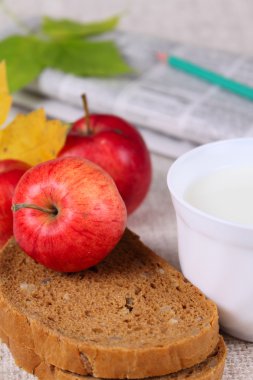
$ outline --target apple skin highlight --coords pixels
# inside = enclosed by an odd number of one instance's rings
[[[107,172],[111,175],[127,207],[128,214],[130,214],[139,207],[147,194],[151,183],[152,171],[150,156],[149,152],[143,139],[139,132],[131,125],[121,118],[113,115],[99,114],[93,114],[89,116],[89,127],[88,127],[87,118],[81,118],[74,123],[63,148],[59,153],[59,157],[76,156],[88,159],[102,167]]]
[[[13,200],[14,218],[14,235],[18,243],[25,252],[35,260],[49,268],[63,272],[74,272],[86,269],[100,262],[114,247],[120,239],[126,227],[127,214],[125,205],[111,177],[98,166],[87,160],[71,157],[52,160],[35,166],[24,175],[16,188]],[[38,206],[40,209],[30,208],[29,205]]]

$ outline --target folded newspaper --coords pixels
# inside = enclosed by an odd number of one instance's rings
[[[252,102],[172,68],[165,64],[157,61],[156,52],[163,52],[185,58],[193,62],[244,83],[253,86],[253,58],[241,56],[226,52],[184,45],[153,37],[149,37],[125,32],[110,33],[106,38],[113,38],[130,64],[135,70],[135,74],[127,77],[108,79],[86,78],[78,77],[50,69],[45,70],[40,76],[37,81],[28,88],[28,92],[17,94],[15,100],[17,105],[29,107],[45,106],[46,110],[53,116],[60,117],[68,121],[82,115],[81,93],[87,93],[91,111],[103,113],[113,113],[123,117],[140,128],[151,150],[170,156],[175,157],[199,144],[221,139],[248,136],[253,136],[253,106]]]

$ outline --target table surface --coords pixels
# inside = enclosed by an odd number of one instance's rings
[[[31,0],[4,0],[8,7],[21,17],[32,17],[44,14],[61,17],[65,16],[72,17],[82,20],[93,20],[109,16],[117,13],[124,12],[120,28],[159,36],[188,43],[218,48],[246,54],[253,54],[252,42],[253,28],[252,18],[253,10],[253,0],[189,0],[105,0],[54,0],[44,0],[39,2]],[[154,178],[150,192],[144,203],[129,219],[129,227],[139,234],[144,242],[159,254],[167,259],[175,266],[179,268],[177,249],[175,216],[166,184],[166,174],[171,163],[169,159],[153,155]],[[228,356],[223,380],[253,380],[253,344],[240,341],[226,336],[225,338],[228,345]],[[0,345],[0,380],[31,380],[35,378],[20,370],[15,366],[11,357],[4,345]],[[0,6],[0,32],[12,27],[13,23],[2,11]]]

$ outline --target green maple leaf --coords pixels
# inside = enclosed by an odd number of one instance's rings
[[[44,59],[43,57],[47,50],[47,44],[33,36],[16,36],[14,35],[0,41],[0,61],[5,60],[7,68],[7,75],[11,93],[23,87],[35,79],[40,73],[44,66]]]
[[[119,17],[115,16],[102,21],[89,23],[82,23],[66,19],[61,19],[57,20],[49,17],[44,17],[42,25],[42,31],[51,38],[56,39],[60,39],[76,37],[85,37],[100,34],[111,30],[115,28],[119,21]]]
[[[94,42],[82,40],[71,40],[58,42],[51,45],[52,53],[47,56],[52,60],[48,62],[48,66],[70,73],[80,76],[101,76],[105,77],[124,74],[132,72],[132,70],[124,60],[115,44],[111,41],[98,41]],[[53,58],[53,52],[55,55]]]
[[[36,79],[43,69],[49,67],[80,76],[99,76],[108,77],[132,72],[132,70],[123,58],[114,42],[110,41],[89,41],[80,38],[80,35],[90,35],[104,32],[115,27],[119,18],[114,17],[98,23],[82,24],[66,20],[54,20],[46,18],[43,29],[54,36],[62,37],[62,39],[44,39],[38,36],[32,35],[27,35],[23,36],[17,35],[12,36],[0,41],[0,61],[6,61],[8,81],[11,93],[17,91]]]

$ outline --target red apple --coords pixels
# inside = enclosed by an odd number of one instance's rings
[[[24,173],[29,169],[29,165],[23,162],[15,160],[2,160],[0,163],[0,194],[1,192],[0,201],[0,248],[5,244],[8,239],[12,236],[13,232],[13,220],[11,208],[13,192],[19,180]]]
[[[61,158],[45,162],[30,169],[22,178],[16,188],[13,200],[14,222],[14,235],[21,248],[30,256],[40,263],[51,269],[64,272],[73,272],[83,270],[100,262],[113,248],[121,237],[125,229],[127,212],[123,201],[111,177],[102,169],[90,161],[74,157],[72,158]]]
[[[114,180],[119,191],[126,205],[129,214],[135,210],[141,203],[147,194],[151,181],[151,164],[150,155],[143,139],[139,132],[132,126],[123,119],[113,115],[97,114],[92,114],[75,122],[63,148],[58,157],[77,156],[88,159],[101,166],[104,170],[108,172]]]

